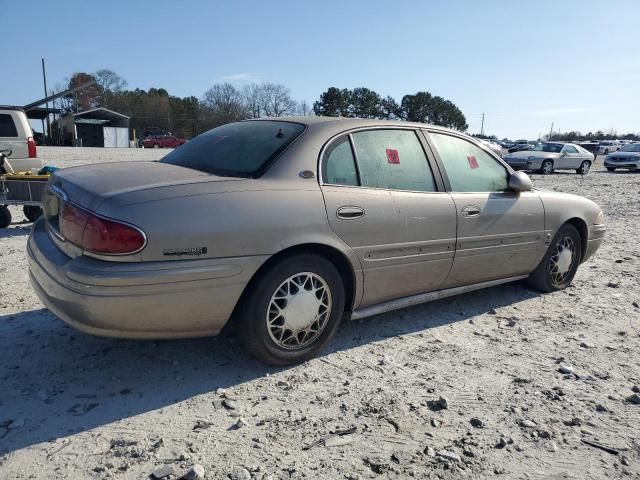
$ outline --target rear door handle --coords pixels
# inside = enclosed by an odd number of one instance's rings
[[[461,215],[465,217],[476,217],[480,215],[481,211],[480,207],[474,206],[464,206],[461,211]]]
[[[343,206],[338,209],[336,213],[337,217],[344,219],[355,219],[360,218],[364,216],[365,212],[361,207],[353,206]]]

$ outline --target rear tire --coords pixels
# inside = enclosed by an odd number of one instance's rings
[[[31,222],[35,222],[42,214],[43,212],[41,207],[37,206],[29,205],[25,205],[23,208],[23,213],[26,218]]]
[[[578,174],[585,175],[589,172],[591,164],[592,163],[586,160],[582,162],[580,166],[576,171]]]
[[[541,166],[540,172],[545,175],[549,175],[553,173],[554,168],[553,167],[553,161],[549,160],[544,160]]]
[[[4,228],[8,227],[11,223],[12,219],[11,213],[7,207],[7,206],[2,205],[1,207],[0,205],[0,228]]]
[[[248,293],[242,297],[237,314],[238,327],[236,331],[247,351],[252,355],[267,364],[281,366],[302,362],[314,356],[325,346],[337,331],[344,313],[345,293],[342,278],[331,262],[324,258],[313,254],[300,254],[286,258],[273,266],[250,285]]]
[[[577,229],[572,224],[564,224],[556,234],[544,257],[534,272],[531,273],[527,281],[529,285],[538,290],[544,292],[551,292],[564,289],[571,284],[581,260],[582,256],[582,243],[580,235]]]
[[[616,169],[613,167],[606,167],[606,170],[610,172],[614,172]]]

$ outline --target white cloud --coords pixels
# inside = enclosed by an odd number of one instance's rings
[[[224,81],[235,82],[254,82],[258,81],[258,76],[253,73],[237,73],[235,74],[226,75],[221,77]]]

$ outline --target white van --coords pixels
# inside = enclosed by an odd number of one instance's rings
[[[34,168],[42,169],[42,162],[37,157],[37,151],[32,129],[25,113],[20,107],[0,106],[0,153],[5,156],[4,165],[0,166],[0,173],[7,172],[29,171]]]

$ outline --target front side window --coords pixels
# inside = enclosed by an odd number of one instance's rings
[[[360,175],[361,185],[366,187],[410,191],[433,192],[437,190],[434,178],[429,166],[425,153],[415,132],[411,130],[386,130],[378,129],[374,130],[356,132],[352,134]]]
[[[0,114],[0,137],[18,137],[18,133],[15,125],[11,115],[7,114]]]
[[[224,176],[251,177],[259,176],[280,154],[290,144],[304,131],[305,127],[296,123],[276,121],[246,121],[223,125],[198,136],[163,158],[160,162],[184,167],[216,175]]]
[[[344,136],[330,145],[324,154],[322,175],[325,183],[330,184],[355,186],[359,185],[355,161],[348,136]]]
[[[461,138],[446,134],[431,132],[429,135],[434,144],[443,164],[450,182],[452,191],[457,192],[498,192],[508,190],[508,173],[505,167],[482,149],[470,142]]]

